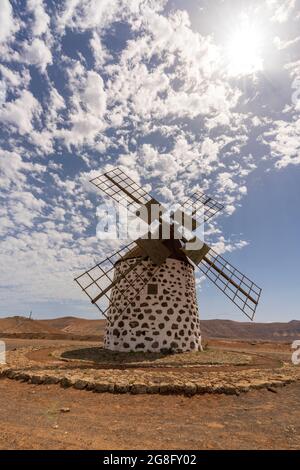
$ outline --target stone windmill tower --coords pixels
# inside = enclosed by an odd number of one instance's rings
[[[191,234],[200,223],[209,219],[223,207],[213,199],[199,192],[194,193],[172,216],[167,225],[168,237],[165,236],[164,214],[168,211],[150,195],[123,172],[118,167],[91,180],[94,185],[149,225],[155,219],[159,226],[154,233],[150,229],[146,237],[138,238],[74,279],[107,319],[104,347],[110,350],[121,351],[141,351],[148,352],[201,350],[201,334],[195,286],[195,268],[199,268],[226,296],[252,320],[261,294],[261,289],[211,248],[192,234],[188,239],[181,228],[188,224]],[[154,206],[160,210],[151,211]]]

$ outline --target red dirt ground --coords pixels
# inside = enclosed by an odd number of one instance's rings
[[[183,396],[141,395],[126,395],[100,394],[72,389],[63,389],[56,385],[42,386],[26,384],[2,378],[0,382],[0,419],[2,426],[0,437],[0,449],[7,449],[300,449],[300,383],[295,384],[279,389],[276,394],[266,390],[254,391],[239,396],[213,395],[201,395],[188,398]],[[60,408],[70,408],[70,412],[62,413]]]
[[[300,449],[300,382],[271,390],[257,390],[235,396],[221,395],[197,395],[190,397],[175,395],[141,395],[97,393],[71,388],[64,389],[57,385],[35,385],[2,378],[0,382],[0,420],[1,424],[0,449]],[[265,351],[274,359],[282,358],[288,360],[291,353],[286,345],[258,344],[217,340],[213,345],[215,348],[241,350],[261,354]],[[15,340],[7,340],[8,349],[23,347],[28,344],[50,348],[43,352],[36,352],[36,360],[46,359],[50,350],[59,345],[59,341],[39,340]],[[61,408],[70,408],[69,412],[61,412]]]

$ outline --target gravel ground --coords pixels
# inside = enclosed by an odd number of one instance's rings
[[[41,386],[3,379],[0,382],[0,418],[1,422],[0,449],[300,449],[300,383],[295,383],[279,389],[274,393],[267,390],[257,390],[237,396],[217,395],[196,395],[190,398],[178,395],[134,395],[128,394],[118,395],[107,393],[100,394],[77,390],[73,388],[64,389],[55,385]]]
[[[7,340],[8,364],[2,368],[0,384],[0,418],[1,424],[0,449],[300,449],[300,368],[291,364],[289,346],[266,343],[212,341],[204,354],[188,354],[165,356],[119,356],[108,354],[92,342],[32,340]]]

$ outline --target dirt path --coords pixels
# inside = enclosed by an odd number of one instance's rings
[[[254,391],[239,396],[211,395],[196,396],[189,398],[183,396],[141,395],[126,395],[100,394],[72,389],[63,389],[57,385],[40,386],[0,379],[0,419],[2,427],[0,435],[0,449],[139,449],[295,449],[300,449],[300,383],[287,386],[274,393],[266,390]],[[69,407],[71,411],[63,413],[60,409]]]

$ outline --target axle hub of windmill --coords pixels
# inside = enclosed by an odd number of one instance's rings
[[[200,323],[197,302],[195,282],[195,269],[199,268],[243,313],[253,320],[261,292],[259,287],[206,244],[194,236],[192,240],[196,243],[196,247],[180,233],[175,223],[170,223],[170,238],[164,239],[161,235],[162,218],[158,211],[157,216],[159,227],[155,238],[141,238],[125,246],[79,276],[75,280],[93,303],[107,319],[104,347],[116,351],[142,351],[147,352],[172,351],[177,352],[202,350]],[[144,218],[145,211],[158,202],[119,168],[110,171],[90,181],[107,195],[136,215]],[[176,211],[175,219],[190,219],[192,230],[216,214],[223,206],[198,190]]]

